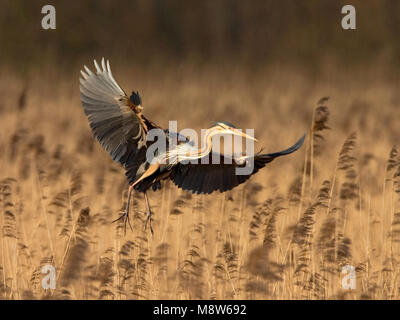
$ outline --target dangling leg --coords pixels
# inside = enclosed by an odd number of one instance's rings
[[[118,218],[111,223],[113,223],[118,221],[122,219],[124,219],[124,233],[126,236],[126,224],[128,223],[131,230],[132,232],[133,230],[133,229],[130,222],[129,215],[130,202],[131,194],[133,190],[133,186],[129,186],[128,192],[128,196],[126,205],[125,212]]]
[[[147,228],[147,224],[149,223],[150,230],[152,235],[153,235],[152,220],[151,215],[152,217],[152,215],[148,198],[146,192],[144,192],[144,194],[146,205],[147,214],[145,223],[144,228],[145,232]]]

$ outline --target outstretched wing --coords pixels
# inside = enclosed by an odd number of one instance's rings
[[[254,162],[254,168],[251,174],[243,175],[236,175],[236,168],[246,166],[245,162],[239,165],[232,160],[232,164],[224,164],[224,155],[220,155],[220,164],[211,164],[212,154],[208,155],[208,164],[201,164],[201,160],[198,164],[184,164],[178,163],[173,169],[170,176],[171,180],[179,187],[197,194],[206,193],[211,193],[217,190],[224,192],[232,189],[248,180],[250,176],[256,173],[268,163],[278,157],[292,153],[299,149],[302,145],[306,136],[304,134],[303,137],[291,147],[285,150],[279,152],[267,154],[257,154],[251,158],[249,157],[245,159],[246,162],[253,160]]]
[[[84,111],[88,118],[93,133],[104,149],[109,152],[113,160],[120,163],[125,166],[133,161],[139,149],[146,145],[146,134],[148,130],[155,126],[141,114],[141,107],[134,106],[128,97],[115,80],[110,69],[109,60],[106,65],[103,57],[101,64],[101,68],[94,59],[94,63],[96,70],[96,74],[84,65],[85,72],[81,71],[80,85],[81,99]]]

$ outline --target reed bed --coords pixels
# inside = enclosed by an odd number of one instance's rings
[[[314,82],[293,73],[272,72],[265,76],[259,72],[254,78],[235,69],[224,74],[218,70],[163,72],[159,74],[140,72],[124,72],[118,68],[113,71],[124,88],[140,90],[144,101],[145,115],[165,128],[170,120],[177,120],[180,127],[206,128],[215,120],[227,120],[242,128],[254,128],[256,136],[267,152],[281,150],[294,143],[304,132],[308,132],[306,144],[297,152],[285,158],[277,159],[242,186],[223,194],[195,195],[179,190],[172,183],[164,182],[162,190],[148,193],[154,214],[154,236],[143,230],[145,205],[142,194],[133,194],[133,231],[124,235],[122,223],[111,224],[125,206],[127,185],[123,169],[113,162],[92,137],[80,104],[77,76],[69,79],[50,73],[37,78],[31,75],[29,81],[10,75],[1,81],[0,100],[0,299],[399,299],[400,207],[400,147],[396,144],[400,136],[399,93],[385,81],[354,80],[346,83],[328,78]],[[56,268],[57,285],[55,290],[42,288],[42,267],[48,264]],[[344,289],[342,268],[347,265],[354,266],[356,274],[356,288]]]

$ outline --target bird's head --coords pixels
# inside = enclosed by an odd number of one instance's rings
[[[130,100],[134,107],[136,112],[141,112],[143,108],[142,107],[142,100],[140,95],[138,91],[136,92],[133,91],[130,97]]]
[[[130,97],[130,101],[132,102],[134,106],[138,106],[142,104],[142,100],[140,95],[138,91],[136,92],[133,91]]]
[[[243,137],[250,140],[257,141],[255,138],[245,133],[240,130],[236,129],[234,125],[228,122],[224,121],[218,121],[220,122],[215,122],[209,129],[212,133],[213,135],[222,134],[220,135],[226,134],[230,134]]]

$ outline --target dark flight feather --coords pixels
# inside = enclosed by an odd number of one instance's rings
[[[150,129],[156,126],[151,122],[144,118],[142,114],[135,112],[135,106],[114,79],[108,61],[101,60],[101,68],[95,60],[96,74],[85,66],[85,72],[81,71],[82,77],[80,80],[80,95],[84,111],[88,118],[93,133],[104,149],[109,152],[113,160],[120,163],[126,167],[134,161],[137,155],[139,149],[146,145],[146,132]],[[142,102],[138,94],[134,102]]]
[[[243,167],[245,164],[238,165],[234,160],[232,164],[224,164],[224,156],[220,154],[220,164],[211,164],[213,154],[211,153],[207,156],[210,164],[201,164],[201,160],[200,158],[198,164],[184,164],[178,163],[172,170],[170,177],[173,182],[179,187],[185,190],[200,194],[205,193],[210,193],[217,190],[224,192],[232,189],[238,185],[243,183],[249,179],[251,175],[256,173],[268,163],[280,156],[287,155],[294,152],[300,148],[304,142],[305,134],[298,142],[289,148],[280,152],[265,154],[258,154],[254,156],[254,168],[252,173],[248,175],[236,175],[236,167]],[[252,159],[248,157],[246,161],[250,161]]]

